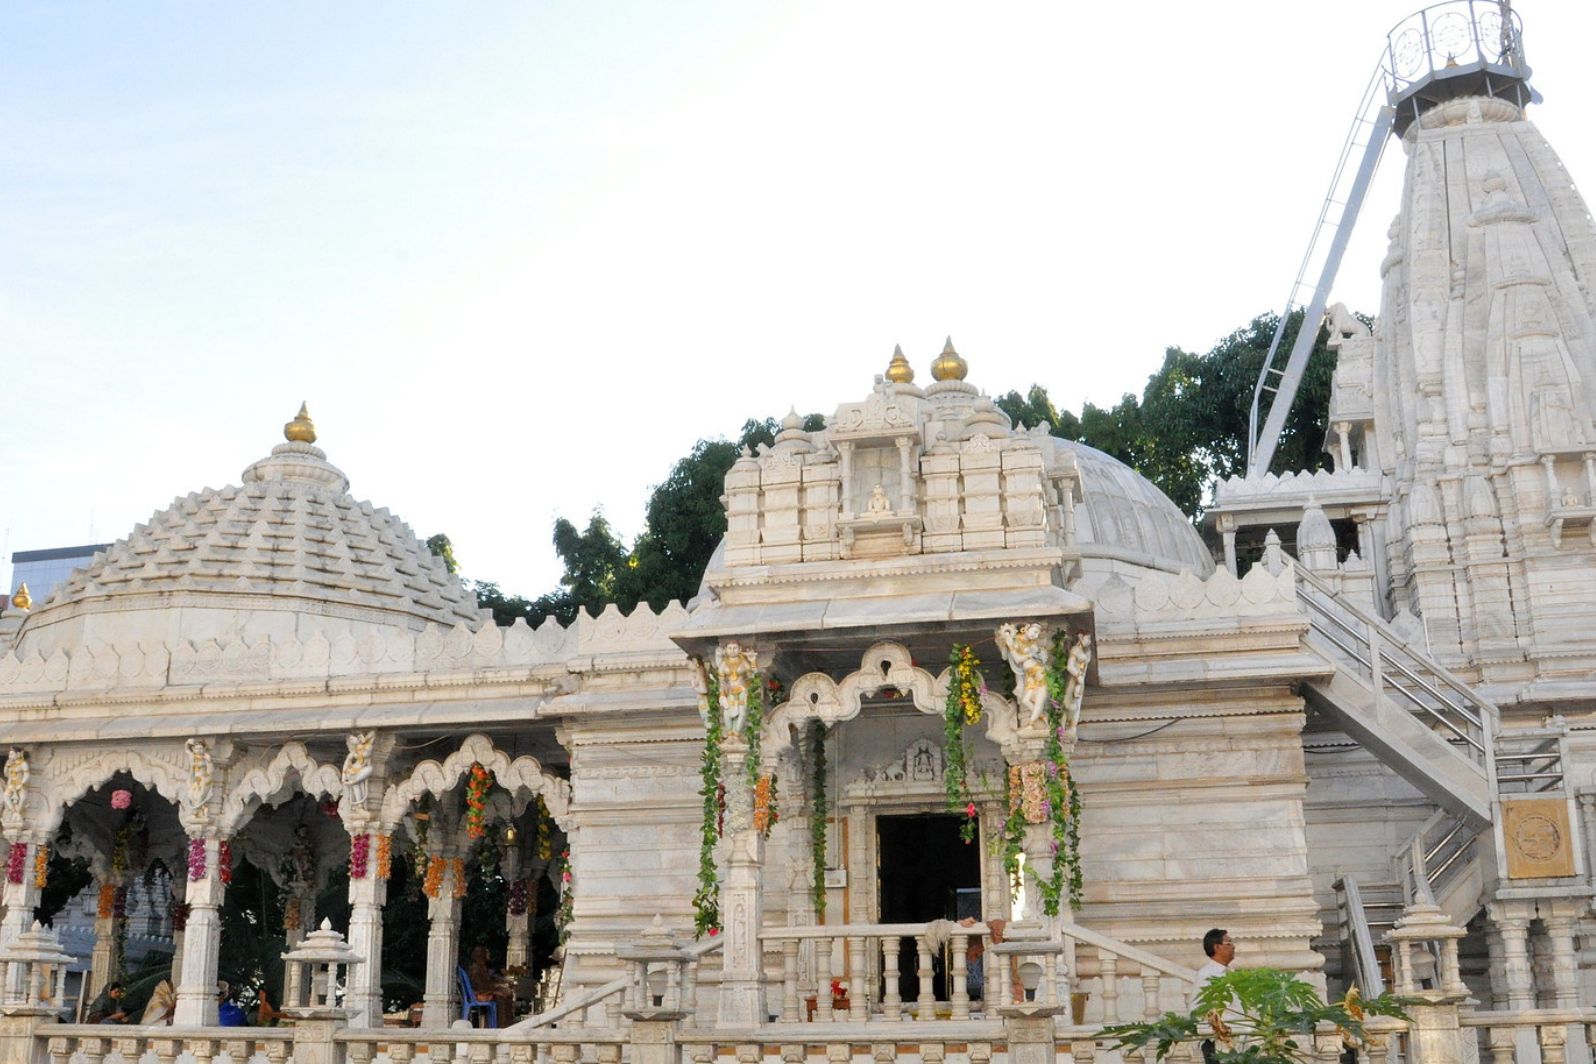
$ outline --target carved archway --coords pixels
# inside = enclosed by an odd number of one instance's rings
[[[304,744],[296,741],[286,744],[262,763],[244,770],[229,788],[225,796],[219,821],[222,832],[229,836],[236,834],[265,802],[278,798],[295,789],[313,798],[340,798],[343,792],[339,768],[321,763],[310,756]]]
[[[97,746],[68,753],[53,749],[47,762],[35,764],[34,778],[40,786],[30,794],[28,823],[48,838],[59,829],[67,808],[92,791],[111,781],[116,774],[124,772],[153,792],[168,800],[183,817],[189,784],[188,757],[180,743],[151,749]]]
[[[473,763],[478,763],[493,772],[497,784],[513,794],[519,791],[542,797],[550,814],[562,829],[569,830],[570,783],[545,771],[535,758],[525,755],[514,758],[495,748],[486,735],[474,734],[467,737],[456,751],[441,761],[427,760],[420,762],[405,780],[388,788],[382,800],[381,823],[383,832],[394,832],[412,802],[426,792],[440,798],[451,790],[467,775]]]
[[[889,689],[900,691],[923,713],[940,716],[944,712],[949,680],[949,669],[935,675],[913,664],[911,653],[902,644],[886,641],[873,644],[864,652],[859,669],[838,681],[821,672],[806,673],[792,683],[787,701],[775,708],[768,717],[761,734],[762,763],[768,770],[780,755],[793,747],[792,730],[813,719],[830,725],[860,716],[865,699]],[[987,689],[981,694],[987,737],[1001,749],[1016,733],[1016,712],[1012,702]]]

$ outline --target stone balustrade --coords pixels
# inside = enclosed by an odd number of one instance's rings
[[[1465,1041],[1472,1034],[1478,1041],[1478,1058],[1482,1064],[1564,1064],[1572,1050],[1575,1059],[1596,1059],[1596,1009],[1532,1009],[1516,1011],[1465,1011],[1460,1013],[1459,1021]],[[1584,1053],[1575,1048],[1580,1040],[1585,1043]]]

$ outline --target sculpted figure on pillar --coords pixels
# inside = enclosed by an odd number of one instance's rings
[[[709,725],[710,713],[708,677],[707,669],[701,659],[696,658],[692,660],[693,672],[693,685],[698,697],[698,709],[701,720],[707,729]]]
[[[1083,631],[1077,634],[1070,648],[1066,663],[1065,710],[1068,736],[1073,739],[1079,723],[1086,684],[1086,676],[1092,657],[1092,635]]]
[[[1045,631],[1040,623],[1030,622],[1020,625],[1005,623],[996,630],[996,642],[1015,676],[1016,688],[1015,700],[1020,713],[1022,727],[1038,724],[1044,720],[1048,703],[1047,673],[1049,653]]]
[[[214,793],[214,762],[206,741],[196,738],[190,738],[185,743],[190,759],[190,767],[187,797],[187,804],[195,811],[203,810],[209,803]]]
[[[3,798],[6,807],[18,813],[22,813],[26,800],[26,792],[31,772],[27,752],[23,748],[13,747],[9,751],[4,770],[5,780]]]
[[[346,737],[347,754],[342,767],[340,777],[351,805],[358,807],[364,806],[368,796],[368,781],[374,772],[371,756],[376,737],[375,730],[361,733],[353,733]]]
[[[755,652],[743,650],[737,641],[729,641],[716,649],[715,660],[719,684],[719,699],[727,734],[741,734],[748,710],[749,687],[757,666]]]

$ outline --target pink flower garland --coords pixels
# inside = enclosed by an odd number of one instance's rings
[[[132,807],[132,795],[131,791],[124,789],[117,789],[112,792],[110,799],[110,805],[113,810],[126,810]]]
[[[512,916],[522,916],[528,912],[528,881],[524,879],[518,879],[510,884],[508,907],[508,914]]]
[[[15,884],[23,884],[26,871],[27,849],[27,844],[22,842],[13,842],[8,850],[7,875],[8,882]]]
[[[370,835],[360,834],[351,837],[350,843],[349,874],[351,879],[363,879],[367,877],[370,842]]]
[[[197,882],[205,879],[207,868],[207,859],[204,838],[190,838],[187,859],[189,881]]]
[[[224,839],[218,842],[218,873],[221,883],[225,886],[231,884],[233,877],[232,849],[230,840]]]

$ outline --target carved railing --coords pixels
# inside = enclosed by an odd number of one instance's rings
[[[1515,1012],[1497,1011],[1463,1011],[1458,1018],[1466,1038],[1472,1032],[1478,1042],[1480,1064],[1564,1064],[1571,1049],[1569,1042],[1584,1039],[1585,1051],[1574,1050],[1575,1058],[1596,1059],[1596,1009],[1567,1010],[1535,1009]]]
[[[555,1007],[522,1020],[505,1030],[521,1032],[557,1027],[566,1031],[578,1031],[589,1027],[616,1028],[623,1026],[621,1010],[626,991],[632,986],[632,977],[623,975],[598,986],[581,990],[569,996]],[[693,944],[685,949],[688,959],[684,966],[681,996],[688,1014],[685,1022],[692,1023],[696,1015],[697,981],[700,962],[704,956],[722,950],[724,939],[714,938]]]
[[[245,1064],[256,1057],[272,1064],[284,1064],[292,1058],[295,1032],[292,1028],[197,1027],[183,1028],[160,1026],[139,1027],[81,1024],[53,1024],[43,1026],[36,1038],[48,1064],[102,1064],[108,1057],[117,1056],[126,1064],[136,1064],[148,1054],[159,1064],[173,1064],[181,1054],[188,1054],[198,1064]]]

